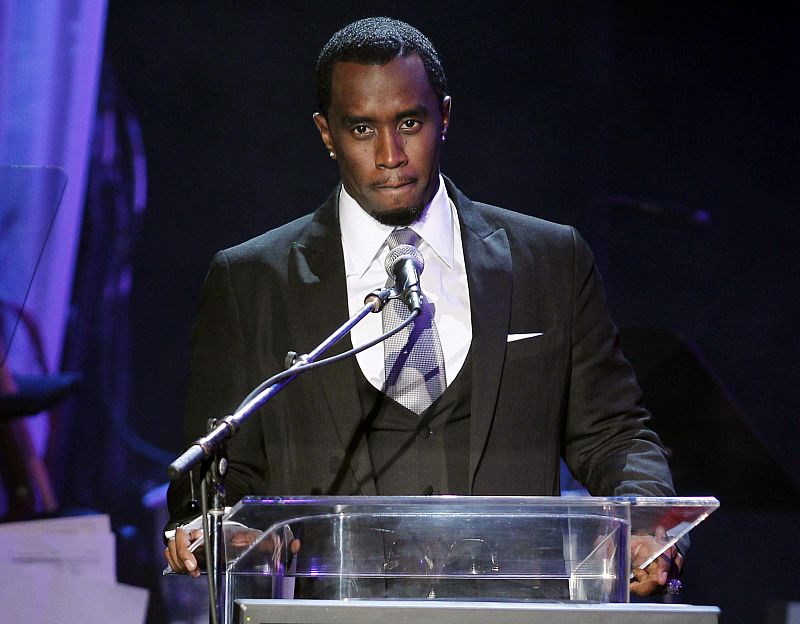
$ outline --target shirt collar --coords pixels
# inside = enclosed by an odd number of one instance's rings
[[[363,276],[381,251],[388,236],[395,227],[382,224],[366,213],[342,185],[339,198],[339,216],[343,247],[346,276],[354,275]],[[451,269],[454,265],[454,247],[453,208],[447,194],[443,178],[439,174],[439,188],[421,217],[410,226],[423,240]]]

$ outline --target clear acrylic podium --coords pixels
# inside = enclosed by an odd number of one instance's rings
[[[630,569],[647,564],[645,554],[631,562],[631,541],[645,544],[640,550],[653,558],[680,540],[719,506],[715,498],[471,497],[247,497],[235,505],[226,515],[223,527],[226,562],[224,592],[227,622],[240,621],[237,613],[260,599],[305,602],[309,600],[352,601],[439,601],[628,603]]]

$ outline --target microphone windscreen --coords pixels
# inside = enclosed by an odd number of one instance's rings
[[[394,276],[394,267],[397,261],[402,258],[407,258],[412,260],[416,267],[418,274],[421,274],[424,268],[424,258],[417,248],[411,245],[406,244],[399,245],[389,251],[385,260],[385,270],[389,276]]]

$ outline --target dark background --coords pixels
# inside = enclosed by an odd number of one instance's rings
[[[530,4],[350,2],[346,5],[250,2],[128,2],[110,0],[105,63],[140,121],[147,162],[147,202],[134,252],[130,312],[130,385],[126,425],[167,456],[183,450],[180,427],[188,360],[188,336],[202,280],[213,253],[315,209],[339,181],[310,117],[315,109],[313,70],[318,50],[335,30],[361,16],[386,14],[418,26],[437,46],[448,75],[454,108],[442,168],[470,198],[577,226],[595,250],[615,319],[624,331],[667,327],[681,357],[652,372],[652,393],[681,395],[684,388],[667,384],[693,365],[703,370],[702,387],[724,401],[720,410],[691,398],[678,416],[654,409],[654,425],[675,450],[676,471],[693,474],[680,494],[718,495],[723,508],[696,532],[686,574],[686,602],[722,605],[724,622],[762,622],[771,600],[797,599],[796,485],[800,480],[800,422],[796,410],[800,249],[797,245],[800,34],[794,3],[736,7],[729,3],[603,2],[539,2]],[[72,495],[85,505],[111,510],[132,532],[147,535],[137,499],[165,479],[164,462],[146,458],[108,433],[92,457],[81,459],[82,465],[125,475],[124,484],[108,479],[102,487]],[[129,581],[147,585],[158,564],[146,559],[128,570]],[[653,364],[650,340],[634,332],[630,340],[638,362]],[[707,212],[709,224],[691,222]]]

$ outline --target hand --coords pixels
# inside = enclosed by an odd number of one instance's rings
[[[285,559],[286,564],[300,551],[300,541],[292,535],[287,526],[283,534],[275,532],[265,535],[262,531],[251,529],[241,529],[231,533],[228,538],[228,547],[234,551],[242,551],[247,548],[252,548],[256,551],[269,556],[274,565]]]
[[[189,551],[189,546],[202,536],[202,529],[196,529],[189,531],[183,529],[177,529],[174,538],[170,539],[164,553],[166,561],[172,570],[177,573],[184,573],[196,578],[200,575],[204,557],[204,550],[202,546],[193,552]],[[264,532],[234,524],[234,526],[228,526],[226,531],[227,547],[240,552],[259,542],[256,547],[262,552],[272,555],[280,552],[281,538],[273,533],[263,540]],[[290,555],[296,555],[300,548],[300,541],[290,536],[288,547]]]
[[[670,547],[655,560],[643,569],[639,566],[662,547],[667,538],[666,533],[663,528],[657,526],[655,536],[631,535],[631,561],[633,568],[632,573],[634,577],[630,584],[630,590],[638,596],[647,596],[666,593],[667,585],[670,579],[679,578],[683,563],[683,557],[675,546]]]
[[[202,534],[202,529],[197,529],[189,531],[180,528],[175,531],[175,537],[170,539],[164,553],[165,559],[172,570],[177,573],[184,573],[196,578],[200,576],[200,565],[195,554],[189,551],[190,544],[199,538]],[[198,553],[202,551],[200,548]]]

